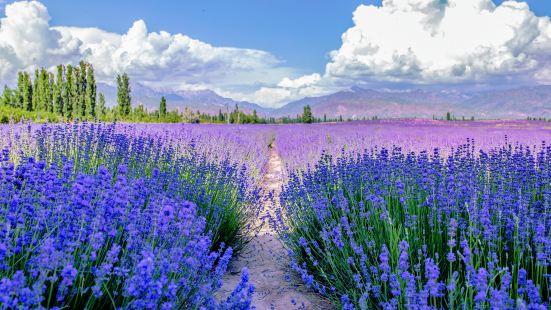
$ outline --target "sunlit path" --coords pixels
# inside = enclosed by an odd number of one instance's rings
[[[251,280],[255,287],[255,293],[253,299],[253,304],[258,309],[335,309],[330,303],[304,286],[288,267],[289,261],[286,250],[278,239],[277,234],[266,222],[260,231],[233,262],[224,279],[224,284],[219,293],[220,298],[227,296],[239,281],[241,268],[248,267]],[[264,195],[268,196],[272,192],[275,203],[279,202],[279,196],[283,182],[284,167],[281,158],[273,147],[270,152],[270,159],[268,165],[268,170],[263,180]],[[272,203],[268,202],[265,207],[264,213],[258,220],[268,215],[273,215],[274,207]]]

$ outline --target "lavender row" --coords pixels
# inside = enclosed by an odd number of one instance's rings
[[[198,308],[244,309],[249,307],[253,290],[245,271],[240,284],[226,301],[218,303],[212,295],[222,284],[221,280],[231,256],[245,244],[250,236],[251,225],[261,206],[261,201],[255,180],[250,177],[246,165],[221,156],[216,160],[201,147],[190,141],[188,145],[155,135],[135,132],[135,126],[125,126],[81,123],[60,125],[26,126],[10,130],[2,156],[0,175],[0,304],[6,308],[45,308],[60,307],[83,308]]]
[[[340,156],[343,151],[347,154],[361,153],[365,150],[370,150],[375,147],[391,149],[395,146],[406,152],[439,149],[444,154],[466,142],[467,139],[474,140],[476,149],[487,149],[498,146],[507,142],[539,146],[543,140],[551,141],[551,124],[544,122],[510,121],[453,122],[422,120],[380,120],[378,121],[307,125],[297,124],[275,127],[277,149],[289,170],[302,169],[317,162],[322,152],[336,156]]]
[[[300,274],[307,285],[330,298],[337,305],[345,309],[473,309],[548,309],[551,305],[551,213],[551,147],[543,143],[535,147],[510,144],[479,150],[473,144],[465,144],[444,155],[440,151],[407,153],[399,149],[382,149],[337,158],[327,154],[311,169],[291,174],[281,194],[281,209],[274,222],[291,253],[293,269]]]

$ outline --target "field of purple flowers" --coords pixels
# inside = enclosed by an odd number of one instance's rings
[[[358,129],[373,130],[376,125],[336,125],[322,133],[311,133],[308,137],[322,140],[325,133],[339,141],[356,141],[360,137],[368,138],[368,143],[351,142],[355,152],[337,151],[329,148],[317,163],[307,169],[292,172],[280,198],[282,207],[275,221],[283,241],[290,250],[293,268],[308,286],[326,296],[342,309],[550,309],[551,285],[551,147],[543,142],[551,137],[546,124],[501,123],[476,124],[472,127],[443,126],[435,124],[398,123],[389,123],[389,131],[370,136],[360,130],[344,132],[354,126]],[[304,165],[310,160],[297,158],[292,164]],[[291,149],[298,157],[305,154]],[[287,127],[286,135],[294,135]],[[401,143],[402,135],[409,139]]]
[[[227,300],[218,303],[212,295],[221,285],[221,278],[234,251],[238,251],[247,240],[251,222],[260,207],[258,190],[245,167],[222,157],[215,160],[191,141],[186,146],[170,143],[169,139],[134,133],[134,128],[112,125],[76,124],[72,125],[17,126],[9,129],[13,133],[4,136],[0,173],[0,302],[3,309],[68,307],[80,309],[127,308],[133,309],[172,308],[198,309],[202,307],[223,309],[248,308],[253,290],[245,269],[241,281]]]
[[[271,152],[276,151],[288,168],[278,208],[271,219],[291,257],[291,267],[309,287],[330,299],[336,307],[347,309],[512,309],[549,309],[551,292],[551,214],[551,145],[551,126],[542,122],[442,122],[409,120],[302,125],[148,125],[83,123],[75,124],[15,124],[0,126],[0,302],[3,309],[16,308],[245,309],[250,308],[254,282],[243,269],[242,280],[224,300],[214,298],[230,261],[256,233],[255,219],[269,202],[260,188]]]

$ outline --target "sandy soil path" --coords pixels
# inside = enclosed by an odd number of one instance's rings
[[[224,285],[218,293],[221,297],[229,295],[233,287],[239,282],[241,269],[246,266],[249,270],[251,282],[256,286],[252,304],[258,309],[281,309],[285,310],[298,309],[335,309],[327,300],[305,287],[288,267],[289,261],[286,251],[276,234],[266,222],[259,233],[231,263],[224,279]],[[267,195],[272,191],[276,202],[279,202],[279,196],[283,180],[284,167],[281,159],[273,147],[270,154],[268,170],[263,181],[263,194]],[[270,204],[265,207],[264,213],[274,214],[274,206]]]

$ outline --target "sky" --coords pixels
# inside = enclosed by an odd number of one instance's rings
[[[41,2],[4,1],[5,10],[0,21],[0,82],[12,84],[18,70],[31,70],[40,66],[51,68],[59,63],[75,63],[82,58],[92,63],[101,82],[112,83],[116,74],[127,72],[133,81],[158,90],[179,91],[213,90],[224,96],[239,100],[246,100],[273,107],[308,96],[323,95],[354,86],[389,89],[429,88],[448,89],[478,89],[529,84],[546,84],[551,82],[551,0],[511,1],[471,0],[403,0],[366,1],[292,0],[267,1],[247,0],[222,1],[126,1],[71,1],[45,0]]]

